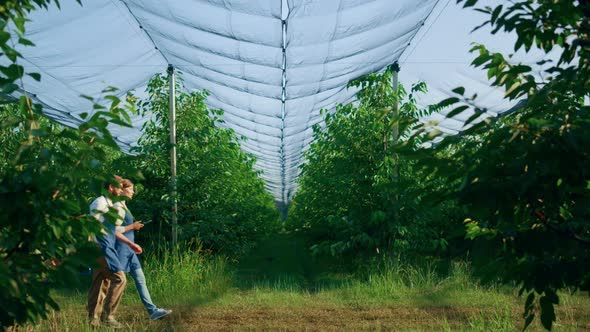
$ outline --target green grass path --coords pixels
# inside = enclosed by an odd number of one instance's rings
[[[237,264],[230,264],[219,258],[206,259],[191,252],[183,252],[178,255],[170,254],[157,260],[146,256],[143,264],[152,297],[157,305],[174,309],[174,314],[162,321],[153,322],[148,319],[136,293],[134,285],[130,282],[125,293],[118,317],[128,331],[518,331],[522,326],[522,308],[524,299],[517,297],[514,290],[503,287],[484,287],[472,280],[467,263],[451,263],[447,274],[437,273],[432,266],[417,267],[410,265],[387,267],[361,277],[334,268],[334,261],[320,261],[312,259],[302,240],[285,234],[279,234],[262,242],[259,246]],[[78,290],[60,291],[56,295],[62,310],[54,313],[37,327],[22,329],[26,331],[91,331],[87,324],[85,309],[86,290],[84,286]],[[579,331],[590,330],[590,300],[587,295],[572,295],[562,294],[555,331]],[[542,330],[537,319],[530,331]]]

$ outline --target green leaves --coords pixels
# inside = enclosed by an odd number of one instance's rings
[[[466,105],[462,105],[454,109],[446,115],[447,118],[451,118],[457,115],[462,113],[464,111],[470,108]]]
[[[2,93],[6,94],[10,94],[17,90],[19,88],[18,85],[17,85],[13,83],[6,83],[8,84],[4,84],[2,88]]]
[[[0,128],[2,140],[0,171],[0,207],[4,213],[0,217],[0,253],[10,272],[0,276],[0,301],[6,305],[0,318],[1,326],[9,326],[15,323],[34,322],[46,316],[57,305],[52,299],[50,290],[66,279],[70,286],[78,281],[78,269],[80,262],[93,262],[97,255],[96,251],[83,250],[88,244],[88,237],[100,230],[99,224],[87,216],[88,203],[85,198],[95,194],[89,192],[90,188],[96,187],[94,183],[108,177],[108,171],[99,166],[109,164],[104,145],[98,143],[97,138],[106,142],[109,133],[98,118],[108,123],[108,119],[97,117],[92,120],[100,126],[87,123],[78,129],[63,128],[50,122],[30,109],[36,106],[24,95],[19,108],[14,105],[5,105],[0,116],[6,126]],[[5,277],[10,275],[15,276],[7,285]],[[57,267],[52,262],[57,262],[61,263]]]
[[[6,45],[6,44],[9,40],[11,36],[10,33],[7,32],[3,30],[1,31],[0,32],[0,45]],[[2,25],[5,26],[5,24]]]
[[[79,282],[78,268],[92,264],[100,253],[93,247],[89,247],[88,237],[101,232],[100,224],[88,215],[88,198],[99,193],[103,181],[112,177],[105,167],[120,150],[107,128],[110,122],[128,125],[129,117],[116,97],[107,95],[105,99],[114,101],[109,108],[95,107],[104,111],[95,113],[78,128],[65,128],[49,121],[41,115],[42,107],[34,103],[20,85],[24,72],[23,67],[17,64],[20,54],[14,49],[11,36],[15,38],[14,43],[26,46],[34,46],[24,35],[26,21],[24,14],[32,9],[49,5],[52,1],[36,0],[7,0],[0,5],[0,47],[4,65],[0,67],[0,90],[5,94],[10,94],[19,90],[23,92],[16,105],[3,98],[0,113],[0,250],[0,301],[2,308],[0,315],[0,326],[7,327],[16,324],[35,323],[59,307],[52,297],[51,290],[62,285],[72,286]],[[42,77],[37,73],[26,73],[38,82]],[[7,31],[8,27],[14,28],[14,31]]]
[[[546,290],[545,295],[541,297],[539,301],[541,309],[541,314],[540,318],[543,325],[546,329],[551,330],[553,322],[555,322],[556,318],[554,309],[554,305],[558,304],[559,300],[556,293],[552,290]]]
[[[37,73],[27,73],[27,75],[28,75],[37,81],[40,81],[41,79],[41,75]]]
[[[492,25],[495,24],[495,23],[500,15],[503,9],[503,5],[498,5],[493,11],[492,13],[490,22]]]
[[[477,0],[459,0],[456,2],[462,2],[464,1],[463,7],[465,8],[472,7],[479,1]]]
[[[22,66],[15,64],[11,64],[7,67],[0,66],[0,72],[1,72],[8,77],[20,77],[22,76],[24,72],[24,68]]]
[[[544,52],[557,52],[561,62],[542,61],[543,69],[533,69],[528,64],[515,63],[511,56],[491,52],[483,45],[474,45],[475,58],[472,64],[486,71],[491,85],[504,89],[506,99],[522,99],[518,112],[501,119],[492,118],[463,132],[460,138],[448,138],[437,146],[432,158],[423,158],[419,163],[446,183],[435,194],[457,201],[467,212],[463,216],[470,217],[464,225],[466,237],[474,242],[471,253],[476,271],[484,280],[496,280],[521,286],[521,292],[530,292],[525,302],[524,329],[535,319],[535,310],[540,309],[541,324],[549,330],[556,318],[554,306],[559,303],[557,291],[564,288],[588,290],[589,256],[588,246],[590,235],[590,193],[587,187],[590,174],[584,170],[590,168],[590,157],[580,146],[590,143],[590,112],[582,100],[589,97],[588,83],[590,79],[590,53],[586,47],[588,28],[582,23],[590,9],[590,3],[568,1],[520,0],[492,8],[480,9],[491,17],[484,25],[490,25],[494,34],[500,31],[515,32],[518,37],[514,48],[528,51],[535,47]],[[486,111],[475,108],[476,98],[466,98],[464,88],[452,90],[457,95],[441,102],[440,108],[455,106],[446,116],[453,117],[469,109],[475,111],[466,124],[480,117]],[[479,1],[464,1],[466,7],[475,6]],[[574,53],[578,62],[572,61]],[[557,51],[554,45],[562,45]]]
[[[442,101],[438,104],[438,107],[442,109],[442,108],[455,104],[460,101],[459,98],[455,97],[450,97]]]
[[[525,329],[531,324],[535,317],[534,308],[534,304],[535,294],[534,292],[530,292],[525,302],[523,318],[525,319],[524,326],[523,330],[527,330]],[[524,290],[523,288],[521,291]]]
[[[314,140],[305,156],[307,161],[302,167],[302,174],[299,181],[300,186],[291,206],[287,220],[287,229],[304,235],[314,255],[348,256],[365,258],[381,254],[402,254],[414,255],[446,250],[448,242],[444,238],[449,218],[438,209],[425,209],[423,204],[415,194],[425,188],[422,179],[428,176],[413,166],[414,162],[400,151],[405,151],[409,154],[415,151],[420,139],[406,141],[412,133],[417,118],[432,111],[417,108],[416,96],[426,91],[425,83],[417,83],[408,91],[400,85],[396,92],[391,85],[391,72],[387,70],[382,73],[375,73],[351,82],[350,86],[361,87],[358,93],[359,105],[339,105],[334,114],[324,111],[325,128],[314,128]]]

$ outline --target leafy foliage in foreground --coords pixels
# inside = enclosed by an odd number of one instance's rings
[[[72,285],[78,281],[78,266],[91,264],[99,254],[98,250],[88,244],[88,237],[99,232],[102,226],[87,215],[89,203],[84,199],[89,191],[100,192],[101,184],[112,176],[104,169],[109,153],[119,150],[107,127],[111,123],[129,126],[129,117],[120,100],[113,96],[105,96],[113,102],[108,108],[88,102],[88,109],[94,109],[93,115],[85,115],[85,121],[76,129],[65,128],[51,123],[41,115],[41,106],[35,103],[16,83],[25,75],[23,67],[18,64],[19,54],[14,45],[33,46],[24,36],[25,14],[37,6],[44,7],[51,5],[52,1],[36,0],[32,1],[4,1],[0,6],[0,41],[1,55],[4,65],[0,66],[0,88],[2,92],[0,114],[1,159],[0,168],[0,280],[0,326],[4,327],[27,322],[37,322],[40,317],[46,317],[52,308],[59,308],[50,293],[51,289],[61,285]],[[20,96],[17,101],[3,97],[12,93]],[[38,73],[25,73],[36,80],[42,79]],[[113,93],[114,89],[105,89],[104,94]]]
[[[112,117],[119,118],[114,108],[96,113],[77,129],[64,128],[49,122],[40,115],[40,106],[25,103],[30,100],[26,96],[21,98],[20,108],[5,106],[1,109],[2,133],[10,132],[20,139],[21,144],[3,147],[2,155],[7,158],[0,171],[0,208],[2,212],[0,219],[0,301],[2,308],[0,321],[3,327],[27,321],[37,321],[39,315],[45,318],[49,310],[48,306],[58,309],[50,294],[51,288],[78,283],[78,267],[91,265],[100,253],[94,246],[89,245],[88,237],[101,231],[101,225],[88,215],[88,193],[101,191],[103,181],[108,180],[111,176],[105,165],[109,160],[108,152],[118,149],[106,127]],[[27,127],[24,121],[16,121],[24,114],[34,127]],[[35,110],[30,112],[29,106]]]
[[[408,138],[410,127],[418,117],[430,111],[416,108],[415,94],[426,92],[425,84],[414,85],[408,95],[401,85],[397,93],[392,87],[392,72],[391,67],[382,73],[368,75],[350,84],[361,89],[358,93],[359,107],[352,104],[338,106],[334,114],[325,113],[325,128],[314,127],[314,141],[306,155],[307,163],[303,166],[299,189],[294,199],[288,219],[289,228],[306,235],[314,253],[332,255],[373,256],[383,252],[398,254],[407,253],[430,253],[445,250],[450,230],[446,225],[453,218],[451,201],[447,207],[435,209],[421,209],[421,198],[417,196],[426,178],[416,169],[408,158],[400,159],[397,154],[402,146],[399,137]],[[395,107],[397,99],[401,101],[399,110]],[[398,137],[394,137],[396,128]]]
[[[197,92],[189,93],[179,92],[176,99],[177,119],[177,154],[178,222],[181,239],[202,244],[203,248],[222,253],[234,258],[248,251],[258,239],[277,229],[279,218],[271,196],[264,188],[264,183],[253,169],[254,159],[240,149],[239,141],[233,131],[222,128],[223,122],[220,118],[222,111],[209,109],[203,104],[207,93]],[[145,175],[144,192],[131,202],[131,208],[140,218],[166,222],[170,220],[171,202],[169,194],[170,155],[162,152],[170,150],[169,135],[168,80],[166,76],[156,75],[148,84],[148,98],[137,102],[142,111],[152,113],[154,118],[143,127],[144,134],[139,142],[139,167]],[[181,84],[178,79],[178,91]]]
[[[476,45],[472,50],[478,55],[472,64],[486,70],[493,86],[504,88],[508,99],[526,97],[526,104],[519,114],[498,123],[476,125],[465,133],[474,139],[452,153],[422,160],[425,166],[434,171],[433,175],[448,182],[440,196],[456,199],[469,210],[465,220],[467,236],[476,241],[472,256],[477,271],[485,279],[499,278],[506,283],[518,284],[522,293],[528,293],[525,305],[525,328],[535,318],[536,298],[541,311],[540,319],[544,327],[550,329],[555,319],[554,305],[559,302],[557,291],[566,288],[590,291],[590,152],[590,107],[584,101],[590,94],[590,4],[586,1],[538,1],[513,1],[507,6],[478,9],[490,15],[490,20],[483,24],[491,26],[494,34],[500,31],[517,32],[516,50],[539,49],[547,53],[554,51],[560,55],[558,63],[546,62],[547,67],[538,75],[530,66],[511,63],[504,55],[491,52],[483,45]],[[460,104],[452,113],[459,113],[463,109],[474,109],[477,115],[484,111],[475,106],[475,99],[461,95],[465,90],[458,87],[457,96],[446,100],[444,104]],[[461,138],[449,138],[437,148],[444,149]],[[465,1],[465,7],[474,6],[478,0]]]
[[[103,181],[112,177],[104,168],[111,153],[119,150],[107,127],[111,123],[129,125],[128,111],[117,97],[105,96],[112,102],[109,108],[89,102],[87,107],[94,110],[93,114],[85,115],[81,125],[75,129],[64,128],[49,121],[41,115],[41,106],[33,102],[22,88],[22,79],[25,74],[38,81],[42,77],[37,73],[24,73],[23,67],[18,64],[20,56],[14,45],[33,46],[25,37],[25,14],[37,7],[48,7],[53,1],[36,0],[32,1],[8,1],[0,4],[0,44],[2,61],[5,65],[0,66],[0,88],[2,92],[0,112],[0,158],[0,249],[0,326],[4,327],[27,322],[36,322],[58,306],[50,292],[55,286],[76,284],[79,276],[78,267],[94,261],[100,251],[89,245],[88,237],[99,232],[102,226],[94,219],[87,216],[88,206],[86,199],[89,191],[100,192]],[[13,98],[6,98],[8,94],[20,96],[15,103]],[[114,89],[105,89],[104,94],[114,93]]]

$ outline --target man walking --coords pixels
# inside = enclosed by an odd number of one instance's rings
[[[115,223],[105,222],[105,216],[109,211],[111,207],[117,212],[117,217],[122,220],[125,215],[123,210],[116,208],[109,197],[102,195],[94,200],[90,206],[90,211],[91,215],[104,225],[106,229],[94,239],[100,247],[104,255],[99,260],[100,267],[93,272],[92,281],[88,296],[88,312],[91,326],[98,327],[103,323],[113,328],[123,328],[122,324],[117,321],[114,316],[116,312],[124,291],[126,283],[126,279],[124,269],[118,258],[115,246],[116,241],[118,240],[126,244],[137,254],[142,253],[142,248],[125,237],[121,232],[116,230]],[[122,179],[116,175],[115,178],[118,184],[106,183],[105,188],[111,196],[118,196],[120,192],[119,185]]]

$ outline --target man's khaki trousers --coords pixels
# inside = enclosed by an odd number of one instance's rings
[[[93,271],[92,282],[88,296],[88,311],[90,320],[98,319],[105,320],[113,319],[125,289],[126,283],[126,277],[124,271],[112,272],[105,265]]]

